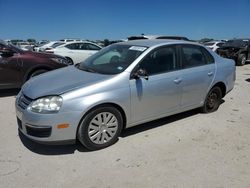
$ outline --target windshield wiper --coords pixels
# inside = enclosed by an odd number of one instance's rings
[[[81,70],[88,72],[96,73],[96,71],[90,68],[86,67],[80,67],[80,64],[77,64],[76,67]]]

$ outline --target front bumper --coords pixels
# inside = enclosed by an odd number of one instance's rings
[[[69,141],[71,144],[76,138],[77,128],[81,118],[83,112],[75,112],[77,111],[69,112],[60,112],[53,114],[41,114],[32,112],[26,109],[28,108],[21,105],[20,104],[18,95],[15,103],[17,120],[18,128],[21,133],[32,140],[41,143],[49,144],[48,143],[54,144],[52,143],[58,143],[62,142],[63,143]],[[69,126],[63,129],[59,129],[57,126],[61,124],[68,124]]]

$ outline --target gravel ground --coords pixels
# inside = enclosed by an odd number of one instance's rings
[[[59,188],[78,187],[91,188],[108,187],[112,188],[129,187],[193,187],[214,188],[219,187],[250,188],[250,64],[243,67],[237,67],[237,78],[234,90],[228,94],[217,112],[209,114],[201,114],[196,110],[190,111],[156,121],[145,124],[126,130],[115,145],[99,151],[88,152],[79,144],[64,146],[48,146],[36,144],[23,137],[18,135],[14,104],[16,91],[0,91],[0,119],[1,123],[0,140],[0,188],[19,187],[44,187]]]

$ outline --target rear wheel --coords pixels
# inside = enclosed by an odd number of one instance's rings
[[[201,109],[203,113],[210,113],[216,111],[219,107],[219,106],[221,103],[222,96],[222,92],[220,88],[216,86],[217,87],[213,87],[209,92],[204,103],[203,107]]]
[[[237,65],[240,66],[241,66],[245,65],[246,61],[246,55],[244,54],[239,54],[237,61]]]
[[[115,108],[111,106],[105,106],[95,109],[87,114],[82,121],[79,127],[78,134],[78,139],[87,149],[91,150],[95,150],[102,149],[109,146],[113,144],[117,141],[120,134],[123,126],[123,122],[121,113]]]

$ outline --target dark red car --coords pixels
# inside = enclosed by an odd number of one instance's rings
[[[24,51],[10,44],[0,41],[0,89],[19,88],[29,79],[32,77],[45,72],[63,67],[70,65],[67,59],[61,56],[55,55],[53,54],[39,53],[28,51]]]

